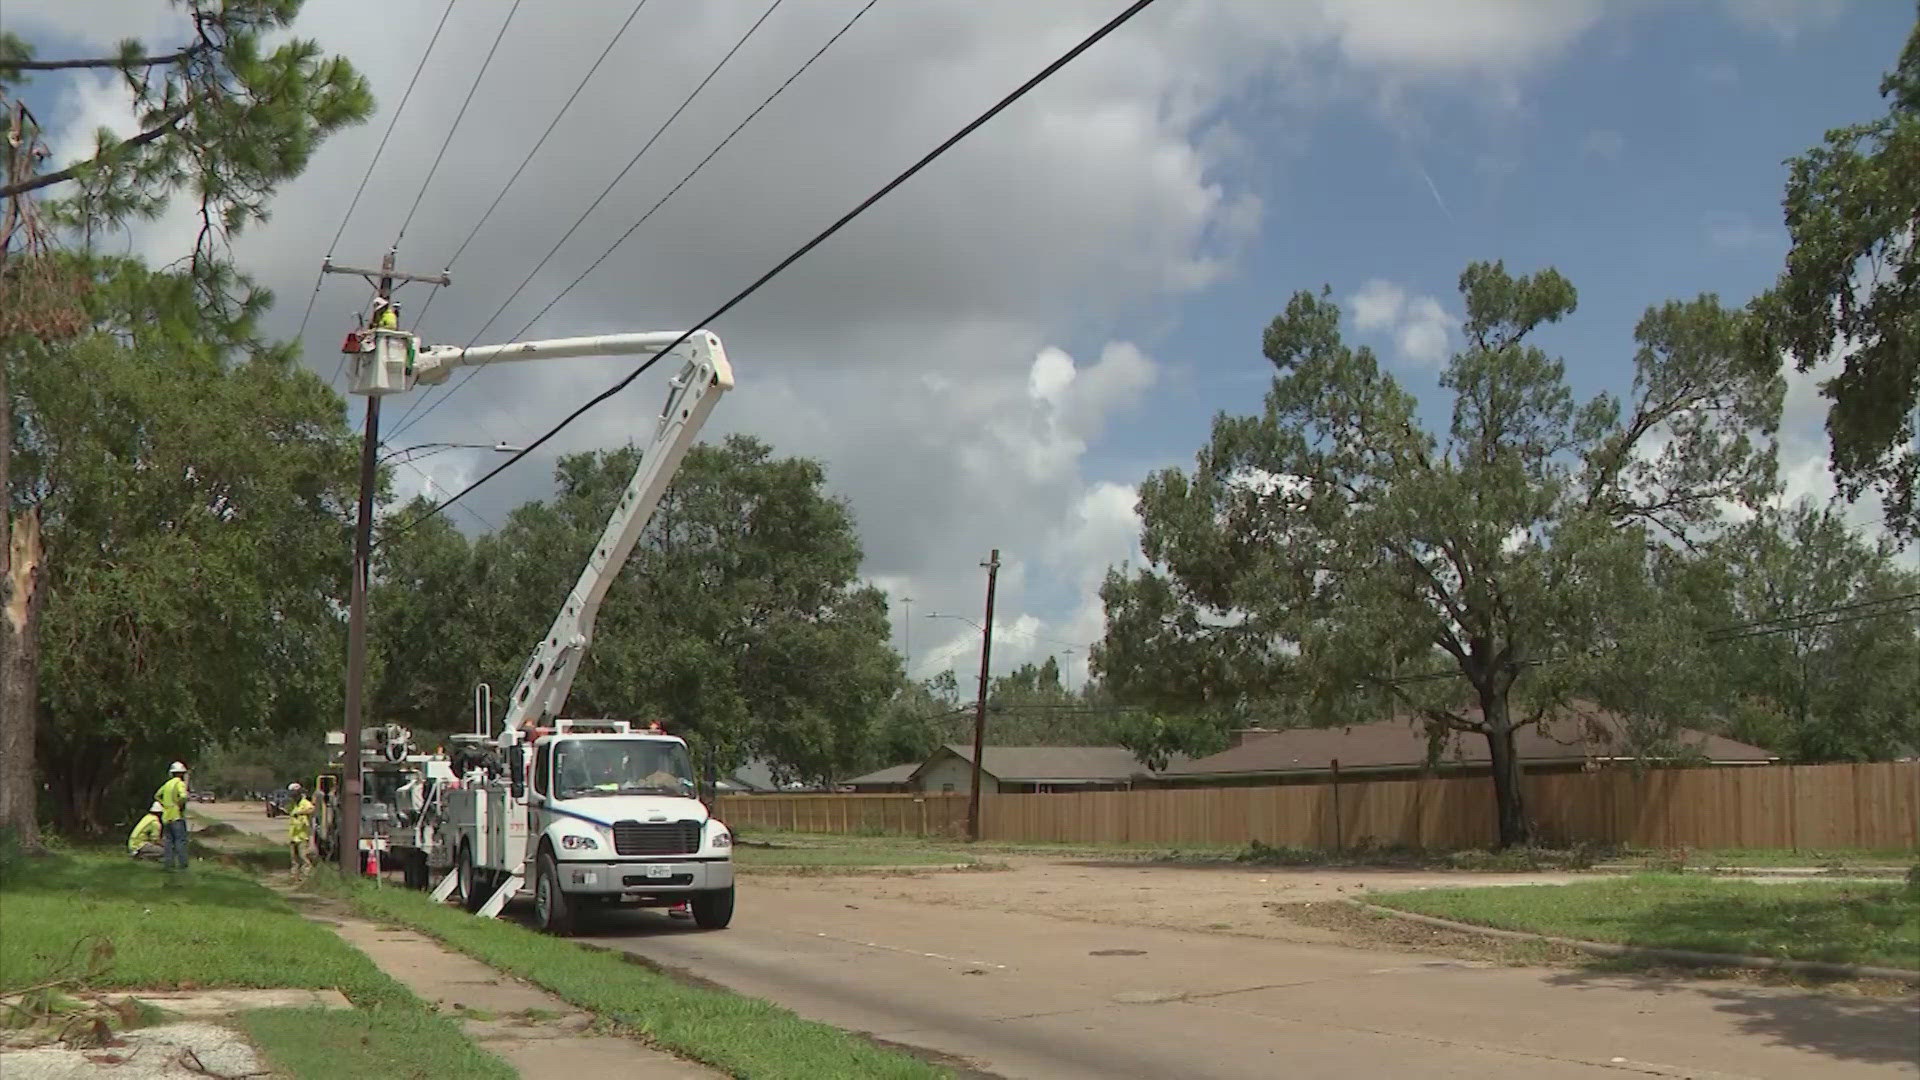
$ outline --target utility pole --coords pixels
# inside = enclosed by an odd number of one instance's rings
[[[903,617],[903,648],[904,658],[910,674],[912,661],[911,648],[911,605],[914,598],[908,596],[901,598],[905,609]]]
[[[366,601],[369,571],[374,488],[378,462],[380,395],[367,393],[350,592],[343,759],[339,815],[339,861],[342,875],[353,881],[363,872],[360,838],[362,794],[361,753],[362,702],[365,672]],[[332,265],[330,258],[323,262],[322,273],[349,273],[378,278],[376,294],[383,301],[390,301],[395,282],[419,281],[443,285],[451,284],[448,275],[411,275],[394,271],[395,250],[390,249],[383,257],[378,271]]]
[[[985,616],[982,632],[982,651],[976,707],[971,788],[968,816],[968,839],[977,842],[980,838],[980,810],[982,763],[988,694],[989,668],[996,580],[999,566],[998,550],[993,548],[989,561],[980,564],[988,569]]]

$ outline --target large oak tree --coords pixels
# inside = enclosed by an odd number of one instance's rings
[[[252,331],[272,297],[231,268],[228,243],[250,223],[265,220],[278,186],[304,171],[314,150],[330,133],[370,116],[373,104],[368,84],[343,57],[325,55],[311,39],[290,38],[270,47],[268,39],[292,26],[305,0],[172,0],[187,16],[187,40],[155,48],[129,38],[110,56],[39,58],[31,42],[0,30],[0,104],[11,104],[21,84],[39,73],[84,69],[116,72],[141,125],[131,136],[99,131],[92,156],[42,170],[37,130],[0,143],[0,197],[16,221],[26,200],[43,200],[33,217],[59,225],[83,246],[129,221],[158,216],[183,192],[193,201],[200,224],[192,249],[182,256],[197,301],[215,337],[245,331],[249,351],[268,347]],[[37,851],[35,712],[39,695],[39,617],[49,604],[42,592],[65,552],[47,540],[34,504],[8,506],[0,521],[0,711],[0,832]],[[81,328],[62,325],[60,334],[47,334],[47,320],[0,321],[0,485],[11,490],[12,409],[22,394],[9,377],[40,345]],[[0,247],[0,306],[16,306],[19,252],[8,250],[28,234],[15,230]],[[47,255],[31,251],[33,263],[44,264]]]
[[[1650,308],[1636,327],[1632,393],[1624,403],[1608,393],[1575,403],[1561,362],[1531,342],[1535,331],[1574,312],[1575,288],[1553,269],[1516,277],[1498,263],[1470,265],[1461,276],[1465,346],[1445,367],[1440,385],[1452,395],[1451,415],[1436,434],[1424,429],[1417,400],[1368,350],[1342,340],[1339,308],[1323,295],[1299,292],[1265,331],[1262,350],[1278,371],[1261,413],[1218,417],[1192,471],[1162,470],[1141,486],[1145,568],[1132,578],[1112,573],[1105,589],[1111,630],[1094,657],[1100,671],[1146,648],[1132,636],[1147,628],[1159,655],[1186,658],[1166,679],[1220,683],[1218,697],[1294,695],[1315,724],[1410,714],[1437,736],[1463,731],[1487,740],[1503,846],[1530,838],[1514,738],[1522,728],[1561,716],[1578,696],[1595,696],[1638,718],[1680,711],[1685,694],[1650,693],[1648,687],[1681,687],[1674,675],[1698,624],[1693,606],[1673,600],[1680,551],[1718,533],[1727,505],[1761,505],[1775,488],[1773,439],[1784,387],[1777,371],[1758,372],[1740,362],[1746,319],[1709,296]]]

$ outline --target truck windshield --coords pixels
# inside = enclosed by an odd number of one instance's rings
[[[561,799],[623,794],[659,794],[686,797],[695,787],[687,752],[681,743],[656,740],[580,740],[560,741],[554,752],[555,795]]]

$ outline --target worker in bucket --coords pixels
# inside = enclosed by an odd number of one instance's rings
[[[314,803],[303,793],[301,784],[296,781],[289,784],[288,832],[287,836],[290,852],[292,877],[297,884],[314,865],[311,850],[312,840],[312,822],[315,811]]]
[[[162,834],[162,824],[160,816],[164,810],[162,804],[156,801],[152,803],[147,813],[137,822],[128,838],[128,853],[131,858],[157,860],[162,857],[163,848],[159,842]]]
[[[376,329],[397,329],[398,304],[385,297],[375,297],[369,325]]]
[[[174,761],[169,768],[169,779],[155,792],[154,801],[161,806],[162,840],[162,866],[168,870],[186,870],[188,863],[188,835],[185,814],[188,801],[187,768],[181,761]]]

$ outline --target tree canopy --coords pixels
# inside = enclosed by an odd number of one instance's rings
[[[1791,246],[1777,284],[1752,305],[1761,317],[1752,362],[1767,369],[1779,365],[1784,353],[1804,372],[1837,356],[1841,370],[1821,385],[1831,404],[1827,422],[1833,468],[1843,494],[1852,499],[1875,487],[1884,495],[1887,528],[1910,539],[1920,538],[1920,503],[1916,503],[1916,485],[1920,483],[1920,259],[1916,258],[1916,222],[1920,222],[1920,44],[1920,25],[1917,21],[1895,66],[1879,86],[1889,108],[1883,117],[1829,131],[1822,144],[1792,161],[1783,204]]]
[[[291,38],[268,50],[265,39],[292,26],[305,0],[182,0],[193,40],[158,49],[125,40],[113,56],[40,59],[31,43],[0,29],[0,104],[36,72],[87,69],[117,71],[142,130],[127,138],[102,129],[90,158],[44,173],[41,131],[23,108],[9,108],[9,137],[0,144],[0,192],[10,224],[0,242],[0,489],[15,493],[11,450],[19,419],[11,413],[24,394],[10,379],[47,345],[87,338],[72,348],[102,362],[97,322],[144,311],[176,329],[185,326],[218,343],[222,360],[235,349],[261,355],[228,373],[239,380],[277,369],[287,379],[288,355],[260,337],[256,323],[272,298],[233,267],[229,242],[249,224],[265,220],[279,185],[299,175],[325,137],[370,115],[374,105],[367,83],[344,58],[324,55],[313,40]],[[41,704],[40,618],[51,604],[46,592],[61,574],[59,546],[45,544],[37,500],[10,503],[0,535],[0,718],[0,829],[29,850],[39,850],[35,763],[50,760],[35,743]],[[200,223],[192,248],[181,257],[193,312],[185,310],[175,288],[118,271],[110,275],[134,292],[85,309],[76,300],[92,282],[90,272],[65,273],[44,224],[87,253],[103,232],[163,213],[183,190],[193,195]],[[61,445],[70,419],[57,408],[39,410],[46,445]],[[176,333],[166,344],[191,350]],[[144,377],[163,381],[164,373],[147,369]]]
[[[825,471],[813,460],[777,457],[759,440],[737,436],[690,450],[623,572],[609,593],[565,711],[571,715],[663,720],[721,769],[739,765],[749,753],[767,758],[788,778],[819,781],[841,776],[869,759],[881,713],[902,679],[881,592],[859,582],[860,548],[850,510],[824,492]],[[444,730],[448,712],[466,709],[476,677],[509,688],[573,582],[638,460],[637,448],[564,456],[556,467],[557,495],[516,509],[501,530],[468,546],[448,526],[412,528],[378,548],[379,582],[371,598],[381,670],[375,712]]]
[[[1717,635],[1712,667],[1702,673],[1718,672],[1734,736],[1775,750],[1788,760],[1805,763],[1885,760],[1920,748],[1920,574],[1899,568],[1891,543],[1863,540],[1832,510],[1802,503],[1782,513],[1768,513],[1731,533],[1719,553],[1726,576],[1727,630]]]
[[[117,797],[164,776],[151,770],[232,733],[259,728],[318,727],[339,699],[330,659],[338,658],[345,516],[354,488],[355,446],[334,393],[287,354],[243,351],[252,328],[207,320],[187,273],[156,272],[124,259],[92,263],[91,330],[77,338],[10,351],[16,442],[9,491],[12,512],[39,520],[47,553],[40,662],[38,755],[62,825],[90,833],[118,819]]]
[[[1451,416],[1436,436],[1423,428],[1415,399],[1368,349],[1342,340],[1339,309],[1325,294],[1297,293],[1265,332],[1262,351],[1278,371],[1260,414],[1218,417],[1191,473],[1169,468],[1148,478],[1139,495],[1147,569],[1108,577],[1109,635],[1095,651],[1095,667],[1125,683],[1141,653],[1184,657],[1194,701],[1294,695],[1315,724],[1403,715],[1439,734],[1456,730],[1486,737],[1493,763],[1502,844],[1529,838],[1512,741],[1517,730],[1564,713],[1578,695],[1597,696],[1639,714],[1677,707],[1642,693],[1649,667],[1676,664],[1700,616],[1662,599],[1674,556],[1718,534],[1728,505],[1760,506],[1772,492],[1782,376],[1741,364],[1745,317],[1708,296],[1651,307],[1636,327],[1633,392],[1624,403],[1608,393],[1577,404],[1566,384],[1564,364],[1530,342],[1534,331],[1575,311],[1575,288],[1553,269],[1516,277],[1497,262],[1471,264],[1460,277],[1466,346],[1447,363],[1440,385],[1454,395]]]

